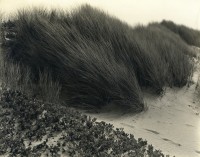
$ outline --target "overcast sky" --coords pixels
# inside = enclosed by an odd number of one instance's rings
[[[124,21],[128,22],[131,26],[139,23],[142,24],[146,24],[153,21],[160,21],[163,19],[171,20],[179,24],[183,24],[196,29],[200,29],[200,0],[0,0],[0,10],[7,14],[14,13],[17,9],[22,8],[29,6],[44,6],[49,8],[54,7],[59,7],[68,9],[73,8],[81,4],[87,3],[100,8]]]

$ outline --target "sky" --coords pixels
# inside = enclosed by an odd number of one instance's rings
[[[110,14],[115,16],[131,25],[142,24],[146,24],[150,22],[159,22],[164,19],[173,21],[178,24],[183,24],[192,28],[200,30],[200,0],[0,0],[0,12],[2,12],[6,15],[11,15],[21,8],[28,8],[31,6],[40,6],[50,8],[63,8],[69,10],[78,6],[86,3],[99,8]]]

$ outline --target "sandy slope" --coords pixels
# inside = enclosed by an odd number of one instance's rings
[[[197,98],[197,94],[195,89],[198,79],[199,72],[196,70],[192,78],[194,83],[190,87],[167,89],[163,97],[157,97],[150,94],[145,94],[145,101],[148,107],[146,111],[135,115],[131,114],[123,114],[110,112],[104,113],[90,114],[88,115],[95,116],[100,121],[104,121],[112,124],[118,128],[123,128],[128,133],[133,133],[136,138],[142,137],[142,138],[147,140],[149,144],[152,144],[155,148],[160,149],[166,154],[174,155],[180,157],[200,157],[200,102]]]

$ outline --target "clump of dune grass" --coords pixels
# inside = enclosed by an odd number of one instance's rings
[[[47,70],[43,73],[39,73],[38,79],[37,83],[32,80],[33,75],[28,67],[23,67],[22,65],[15,63],[11,61],[6,61],[1,49],[0,50],[0,83],[1,89],[5,90],[6,89],[11,89],[15,91],[20,91],[25,93],[29,96],[33,96],[46,102],[52,103],[56,103],[60,101],[60,92],[61,88],[58,81],[53,81],[51,76]]]
[[[161,24],[180,36],[184,41],[190,45],[191,45],[195,46],[200,47],[200,31],[198,30],[193,29],[185,26],[183,25],[178,25],[171,21],[162,20]]]
[[[136,41],[138,41],[139,45],[143,50],[143,52],[147,58],[143,63],[145,67],[143,71],[147,76],[148,77],[141,77],[141,79],[146,78],[150,85],[151,86],[156,86],[153,88],[162,88],[167,85],[171,86],[176,86],[181,87],[187,84],[188,80],[192,74],[193,70],[193,64],[190,60],[191,56],[191,51],[188,46],[180,37],[164,27],[156,23],[152,23],[146,27],[142,26],[137,26],[134,30],[134,37]]]
[[[156,93],[161,94],[166,86],[177,86],[182,87],[186,84],[192,73],[192,64],[189,60],[189,51],[186,45],[179,36],[158,24],[150,25],[146,27],[141,26],[133,28],[118,19],[107,14],[100,10],[93,8],[88,5],[84,5],[68,13],[54,10],[49,12],[43,9],[23,10],[19,11],[15,19],[11,20],[12,25],[12,29],[8,29],[5,22],[4,28],[4,32],[14,32],[15,35],[11,41],[5,41],[3,45],[6,60],[12,59],[15,63],[19,63],[29,68],[31,72],[33,81],[37,83],[40,80],[39,75],[47,70],[52,77],[51,80],[58,80],[62,87],[61,92],[61,96],[70,105],[82,107],[101,107],[107,104],[113,103],[118,104],[127,108],[131,108],[135,111],[140,111],[144,109],[143,96],[141,88],[149,88]]]

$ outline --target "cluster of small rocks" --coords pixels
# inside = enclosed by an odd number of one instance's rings
[[[18,91],[6,90],[1,91],[0,104],[0,155],[17,156],[29,156],[33,157],[44,156],[50,156],[54,157],[63,156],[73,156],[90,157],[94,156],[105,157],[129,156],[140,157],[145,156],[156,157],[165,156],[158,150],[154,150],[152,146],[147,144],[147,142],[141,139],[136,140],[133,135],[126,134],[122,129],[114,129],[113,125],[103,122],[97,122],[95,118],[88,117],[73,109],[67,107],[61,104],[57,104],[45,103],[35,98],[30,98]]]

